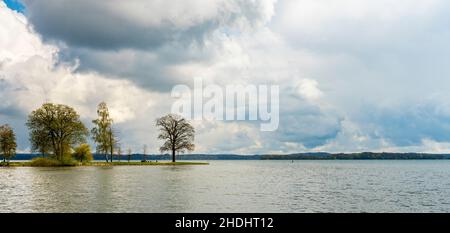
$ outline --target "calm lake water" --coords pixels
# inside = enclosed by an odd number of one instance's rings
[[[450,212],[450,161],[446,160],[434,161],[297,161],[293,163],[289,161],[210,161],[210,165],[202,166],[134,166],[55,168],[0,168],[0,212]]]

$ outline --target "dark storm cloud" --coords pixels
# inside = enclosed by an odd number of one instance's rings
[[[334,139],[342,129],[341,119],[335,113],[319,109],[319,108],[302,104],[301,105],[297,105],[295,109],[291,111],[285,111],[280,116],[280,125],[276,137],[278,141],[293,143],[300,143],[309,149],[322,146]]]
[[[254,26],[265,20],[264,2],[242,1],[237,0],[228,2],[214,1],[210,5],[206,1],[191,7],[195,10],[189,9],[189,3],[184,2],[170,1],[159,3],[140,1],[130,1],[128,5],[129,9],[119,5],[120,1],[88,1],[84,0],[74,1],[62,1],[46,0],[36,1],[24,0],[27,17],[38,32],[43,35],[44,39],[58,40],[66,43],[71,46],[85,47],[97,49],[114,50],[126,48],[145,49],[153,49],[174,41],[188,44],[192,41],[202,41],[204,36],[221,26],[232,24],[243,18],[249,25]],[[179,10],[178,15],[166,15],[162,8],[171,8],[176,9],[182,5],[187,9]],[[235,7],[223,7],[230,4]]]
[[[59,58],[64,62],[71,62],[75,58],[79,59],[79,64],[76,70],[78,72],[85,72],[94,71],[105,75],[110,78],[125,79],[132,81],[143,88],[155,91],[164,92],[170,91],[175,84],[186,83],[190,83],[192,77],[185,77],[173,72],[170,68],[188,61],[192,62],[201,61],[212,56],[206,52],[200,50],[192,51],[188,49],[184,49],[182,45],[174,43],[173,46],[165,46],[154,51],[145,51],[127,50],[113,51],[95,50],[84,48],[76,48],[62,49],[59,54]]]
[[[265,20],[267,3],[272,4],[271,0],[254,2],[237,0],[229,1],[216,0],[187,3],[183,1],[169,1],[159,2],[131,1],[121,5],[122,1],[55,1],[51,0],[33,1],[24,0],[27,17],[34,28],[46,41],[63,42],[66,46],[60,47],[59,55],[60,61],[70,63],[77,59],[79,63],[76,72],[95,72],[103,74],[108,78],[128,79],[143,88],[158,91],[169,91],[175,84],[184,83],[190,79],[189,74],[181,74],[172,69],[189,63],[199,63],[212,61],[214,55],[205,48],[205,43],[210,41],[212,34],[218,30],[228,30],[236,24],[255,27]],[[173,14],[172,9],[182,13]],[[171,9],[168,14],[165,8]]]
[[[450,118],[449,105],[445,106],[431,102],[417,105],[404,106],[400,108],[382,108],[364,109],[368,113],[365,119],[361,119],[361,124],[366,126],[368,132],[377,132],[371,137],[380,137],[388,140],[393,144],[397,146],[412,146],[420,144],[424,138],[438,142],[445,142],[450,141]]]
[[[217,22],[209,21],[181,30],[169,22],[165,22],[160,25],[154,26],[143,26],[129,20],[120,17],[99,7],[86,3],[72,2],[65,4],[60,3],[48,4],[44,6],[36,2],[27,4],[27,16],[37,31],[43,35],[45,39],[61,40],[72,46],[78,46],[105,50],[126,48],[149,49],[156,48],[166,43],[174,41],[183,41],[201,40],[204,34],[217,26]]]

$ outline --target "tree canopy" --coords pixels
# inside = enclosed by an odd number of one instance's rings
[[[192,151],[195,147],[194,143],[195,131],[192,125],[185,119],[178,115],[172,114],[168,114],[168,115],[158,118],[156,122],[156,126],[159,127],[160,133],[158,136],[158,139],[165,140],[163,145],[159,148],[161,152],[170,151],[172,152],[172,161],[175,162],[175,156],[176,152]]]
[[[52,152],[56,159],[61,161],[65,155],[69,154],[72,147],[78,144],[85,142],[88,134],[88,130],[81,121],[80,117],[74,109],[66,105],[49,103],[45,103],[39,108],[33,111],[29,116],[26,124],[30,131],[30,139],[33,149],[44,151],[49,150]]]

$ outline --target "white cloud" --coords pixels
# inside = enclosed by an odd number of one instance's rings
[[[308,79],[299,79],[298,84],[297,83],[296,88],[298,95],[302,97],[307,100],[314,101],[319,99],[323,95],[322,91],[318,88],[318,83],[316,80]]]
[[[10,10],[2,0],[0,3],[0,11],[2,28],[0,27],[0,47],[2,48],[0,51],[0,67],[9,63],[22,62],[33,56],[39,56],[48,59],[55,55],[57,48],[49,45],[43,45],[39,37],[32,33],[32,29],[29,27],[27,19],[21,14]]]
[[[417,22],[422,21],[426,22],[434,17],[445,5],[447,1],[439,0],[424,1],[418,0],[404,0],[392,1],[388,0],[372,1],[348,0],[335,1],[323,0],[283,0],[278,6],[277,10],[283,14],[277,14],[276,23],[279,29],[291,35],[298,35],[298,38],[314,38],[320,40],[319,42],[328,41],[332,42],[337,33],[341,33],[340,30],[346,31],[356,29],[360,30],[359,35],[367,35],[373,38],[366,37],[372,42],[380,42],[380,40],[391,38],[392,33],[403,33],[409,28],[402,28],[403,30],[397,31],[399,24]],[[382,34],[381,32],[389,32],[389,34]],[[413,25],[416,27],[421,25]],[[352,34],[350,36],[356,36]]]

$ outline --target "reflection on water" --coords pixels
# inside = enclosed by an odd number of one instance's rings
[[[297,161],[293,163],[289,161],[211,161],[209,166],[141,166],[53,168],[31,168],[27,167],[9,168],[0,168],[0,212],[450,212],[450,161]]]

